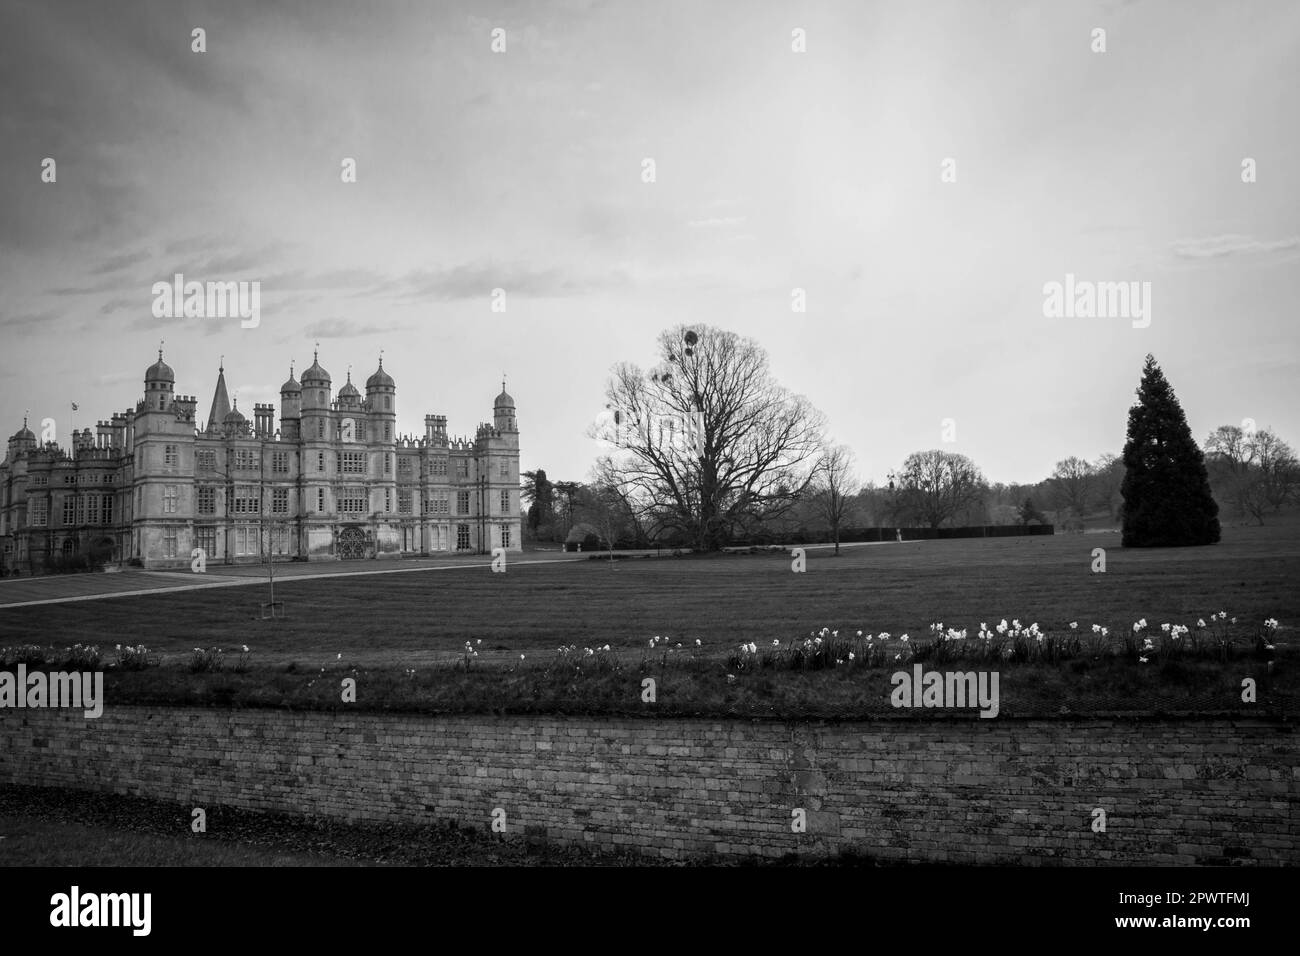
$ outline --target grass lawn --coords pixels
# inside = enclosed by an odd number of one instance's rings
[[[278,621],[257,620],[261,587],[220,589],[0,610],[0,645],[97,643],[110,659],[113,645],[143,643],[162,656],[170,687],[156,702],[176,699],[178,682],[196,685],[199,697],[223,702],[302,703],[320,693],[306,688],[326,668],[332,689],[354,668],[383,679],[370,685],[388,699],[402,698],[401,677],[411,668],[418,688],[423,668],[460,660],[466,640],[474,642],[477,664],[531,665],[553,659],[559,645],[604,646],[630,670],[639,666],[651,637],[661,635],[678,661],[713,661],[716,680],[726,677],[724,661],[743,642],[787,644],[825,626],[845,633],[889,631],[893,650],[902,634],[925,639],[932,621],[976,633],[981,623],[1016,618],[1059,634],[1074,620],[1084,633],[1096,622],[1120,638],[1142,617],[1157,635],[1163,621],[1192,626],[1222,609],[1240,620],[1242,632],[1274,617],[1282,623],[1275,642],[1284,656],[1300,611],[1300,523],[1290,520],[1259,527],[1227,527],[1221,544],[1204,548],[1124,550],[1117,533],[896,543],[849,549],[837,558],[827,551],[809,552],[806,574],[791,573],[789,557],[765,554],[514,565],[504,574],[492,574],[485,565],[458,570],[276,583],[288,616]],[[238,648],[251,646],[251,674],[189,675],[186,666],[195,647]],[[495,679],[503,687],[484,708],[540,696],[582,698],[586,690],[571,683],[541,691],[520,674]],[[156,670],[110,675],[109,700],[139,699]],[[1095,548],[1106,549],[1106,573],[1091,571]],[[1175,683],[1211,681],[1212,675],[1181,674]],[[815,697],[821,675],[803,675]],[[443,703],[477,692],[444,692]],[[266,693],[248,696],[255,684]]]

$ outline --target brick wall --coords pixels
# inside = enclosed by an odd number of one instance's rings
[[[886,859],[1021,864],[1091,864],[1300,863],[1300,761],[1293,727],[1264,721],[1102,721],[904,720],[844,724],[528,717],[428,717],[115,707],[94,721],[66,711],[0,710],[0,781],[134,794],[205,807],[221,805],[359,820],[425,822],[443,818],[488,827],[494,807],[506,810],[507,835],[598,846],[632,846],[657,855],[826,853],[848,848]],[[791,832],[795,808],[806,812],[807,833]],[[1106,811],[1106,833],[1092,832],[1094,808]]]

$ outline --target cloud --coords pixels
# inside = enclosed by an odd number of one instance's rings
[[[320,339],[347,339],[382,332],[391,331],[399,327],[392,325],[377,325],[354,319],[339,317],[331,317],[307,325],[297,337],[305,336]]]
[[[125,298],[116,298],[104,303],[99,310],[99,314],[104,315],[108,315],[120,310],[152,305],[152,298],[146,298],[142,297],[137,299]]]
[[[1177,240],[1172,244],[1173,254],[1179,258],[1192,259],[1204,259],[1221,258],[1231,256],[1283,252],[1300,248],[1300,236],[1293,236],[1276,240],[1262,240],[1239,234],[1226,234],[1218,236]]]
[[[449,269],[419,270],[409,273],[395,282],[395,297],[400,300],[437,299],[443,301],[486,298],[497,288],[504,289],[507,294],[543,298],[564,297],[628,286],[630,282],[626,274],[618,270],[599,275],[572,272],[556,267],[536,269],[516,264],[475,263],[459,265]]]
[[[110,257],[99,266],[91,271],[91,275],[100,275],[121,270],[150,258],[152,254],[148,248],[135,252],[123,253]]]
[[[747,217],[733,217],[711,218],[699,220],[692,220],[688,222],[688,226],[692,228],[718,228],[735,226],[740,225],[746,222]]]
[[[261,280],[262,295],[286,291],[297,291],[313,289],[349,289],[366,290],[386,285],[388,279],[380,273],[366,268],[344,268],[312,273],[301,270],[294,270],[271,275]]]
[[[58,314],[53,310],[35,313],[0,314],[0,328],[6,336],[11,335],[23,337],[29,335],[40,327],[50,324],[57,318]]]

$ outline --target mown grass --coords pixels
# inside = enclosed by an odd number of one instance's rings
[[[1295,677],[1289,633],[1300,614],[1300,546],[1293,524],[1224,529],[1224,543],[1208,548],[1123,550],[1114,534],[926,542],[809,553],[807,573],[794,574],[786,556],[750,555],[513,565],[502,575],[483,567],[276,583],[289,616],[278,620],[259,620],[260,585],[0,610],[0,646],[98,646],[107,663],[107,702],[370,709],[422,712],[544,712],[852,716],[888,711],[888,675],[912,658],[936,669],[953,661],[1002,671],[1003,715],[1069,712],[1197,710],[1240,707],[1240,678],[1253,675],[1260,683],[1259,708],[1287,708]],[[1224,609],[1235,618],[1232,651],[1217,658],[1161,652],[1144,663],[1131,639],[1132,621],[1194,625]],[[760,659],[779,640],[783,653],[821,627],[845,635],[891,633],[872,654],[818,669],[747,665],[738,658],[740,644],[753,644]],[[976,630],[1006,618],[1038,623],[1052,653],[1017,647],[1005,658],[926,639],[933,622],[969,632],[961,647],[976,648]],[[568,669],[556,647],[601,649],[605,670],[583,661]],[[1106,626],[1116,647],[1099,651],[1090,635],[1093,624]],[[657,700],[652,710],[640,700],[644,677],[657,679]],[[358,680],[356,704],[339,700],[344,677]],[[1260,645],[1262,622],[1280,619],[1267,653]],[[1093,548],[1107,551],[1106,573],[1092,573]]]

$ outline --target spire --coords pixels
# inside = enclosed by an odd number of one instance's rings
[[[222,356],[219,374],[208,420],[208,428],[214,430],[220,428],[224,422],[226,416],[232,409],[228,395],[226,383],[224,377],[224,356]]]

